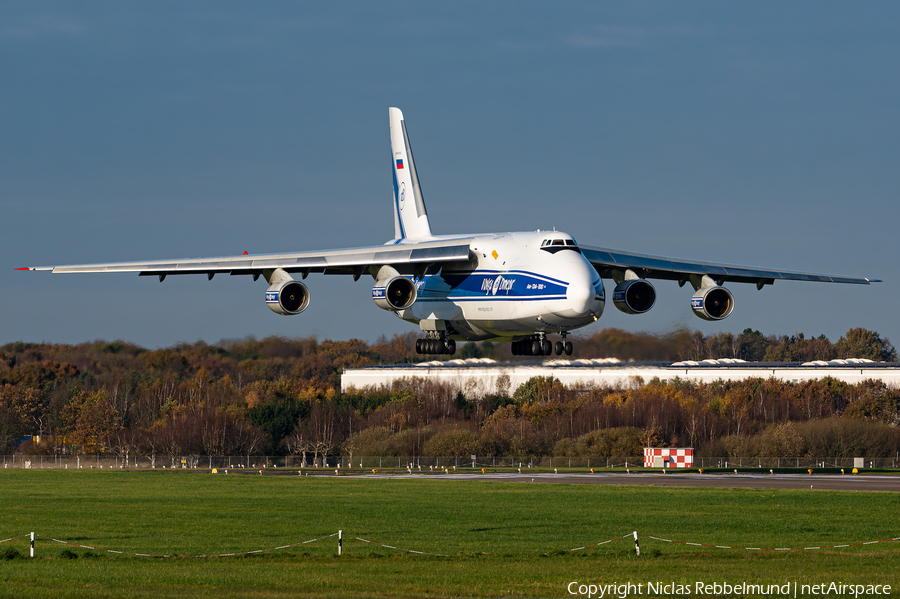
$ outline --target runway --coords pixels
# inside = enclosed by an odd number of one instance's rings
[[[536,473],[517,473],[500,472],[496,473],[469,473],[443,474],[421,473],[346,475],[340,477],[379,479],[410,479],[487,481],[509,483],[535,483],[619,485],[740,488],[763,489],[789,489],[900,492],[900,476],[890,475],[832,475],[772,474],[709,474],[611,473],[559,474],[542,472]]]

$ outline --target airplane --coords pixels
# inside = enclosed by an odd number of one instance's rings
[[[694,315],[711,322],[727,318],[736,306],[733,294],[723,286],[727,282],[756,284],[757,290],[783,280],[860,284],[882,282],[877,279],[778,270],[672,258],[583,245],[562,230],[433,236],[402,112],[393,106],[389,111],[392,158],[394,238],[383,245],[330,250],[156,261],[16,268],[61,273],[136,272],[141,276],[156,276],[161,283],[169,275],[204,274],[211,280],[217,274],[262,276],[268,284],[264,302],[275,314],[298,315],[309,307],[311,294],[304,281],[310,273],[350,275],[355,281],[367,274],[375,280],[371,295],[375,305],[419,326],[424,336],[415,342],[418,354],[454,354],[457,341],[511,341],[513,355],[544,356],[574,352],[567,333],[598,321],[604,310],[606,297],[603,279],[613,280],[612,305],[626,314],[646,314],[656,303],[656,291],[650,280],[668,280],[693,287],[690,305]],[[559,334],[563,340],[552,344],[547,335]]]

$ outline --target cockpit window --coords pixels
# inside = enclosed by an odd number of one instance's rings
[[[577,247],[577,243],[572,239],[544,239],[541,244],[541,249],[550,253],[555,253],[566,250],[581,253],[581,250]]]

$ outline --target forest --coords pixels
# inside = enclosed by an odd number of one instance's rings
[[[307,463],[321,463],[322,456],[638,456],[643,446],[692,446],[702,456],[789,457],[893,457],[900,449],[900,391],[873,379],[854,386],[831,379],[794,384],[765,379],[697,384],[681,381],[636,380],[624,387],[565,387],[553,378],[535,378],[512,392],[503,388],[482,397],[467,397],[462,391],[424,379],[408,379],[392,387],[341,392],[340,376],[343,369],[441,358],[414,353],[415,333],[367,342],[274,337],[224,340],[212,345],[202,342],[152,350],[122,341],[67,344],[13,342],[0,347],[0,453],[67,455],[106,454],[175,456],[298,455]],[[644,362],[733,357],[747,360],[790,362],[853,357],[892,362],[898,358],[892,344],[876,332],[853,328],[834,343],[825,337],[763,335],[755,330],[707,336],[685,328],[661,334],[605,329],[576,339],[574,358],[614,358]],[[485,342],[463,344],[453,358],[482,357],[515,362],[508,345]]]

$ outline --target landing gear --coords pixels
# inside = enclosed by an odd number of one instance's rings
[[[512,342],[511,347],[513,355],[539,356],[544,355],[548,356],[553,354],[553,344],[545,338],[543,332],[536,335],[522,340]]]
[[[565,342],[558,341],[555,345],[555,352],[558,357],[564,353],[568,356],[571,356],[573,352],[573,344],[567,341]]]
[[[416,340],[415,349],[417,354],[450,355],[455,354],[456,348],[456,344],[455,340],[451,339],[446,331],[425,331],[426,338]]]
[[[536,333],[536,334],[521,340],[512,342],[511,347],[513,356],[549,356],[555,354],[560,357],[564,352],[566,356],[571,356],[573,352],[573,344],[566,340],[566,333],[561,333],[563,338],[562,341],[557,341],[555,344],[546,338],[544,333]]]

